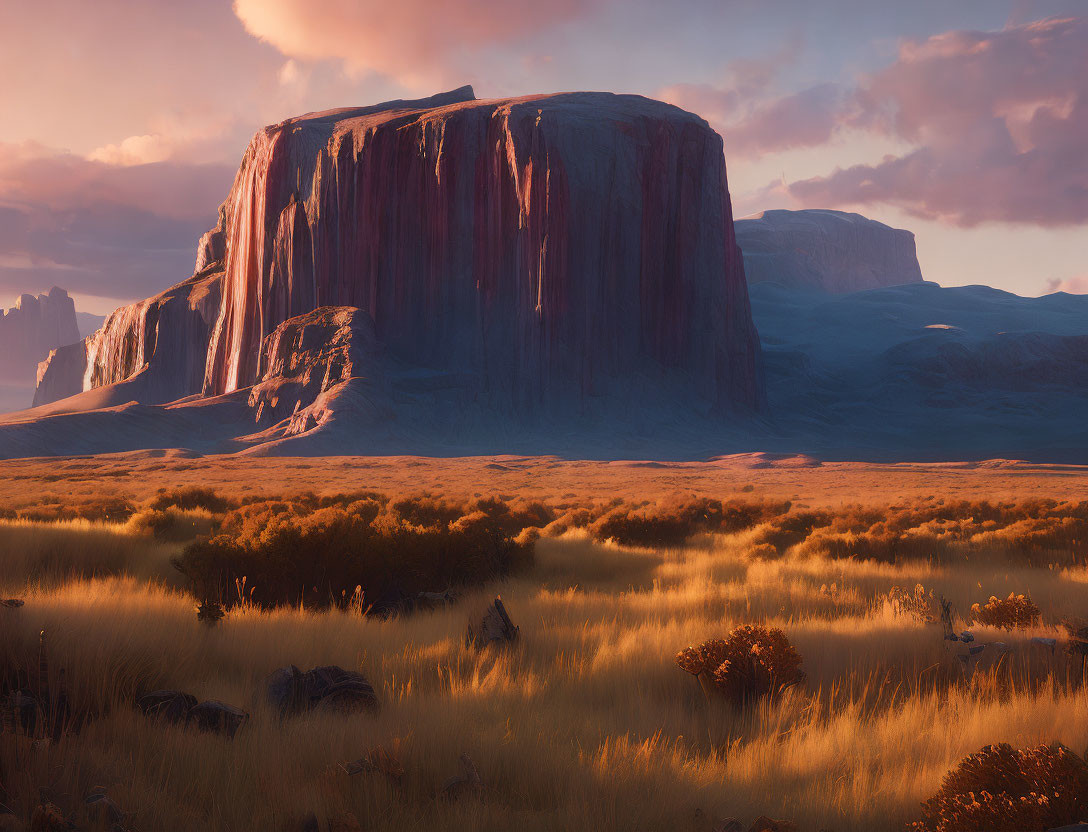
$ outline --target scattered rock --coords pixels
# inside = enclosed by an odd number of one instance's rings
[[[143,696],[137,702],[138,706],[146,716],[160,718],[175,723],[183,723],[191,709],[197,705],[198,701],[195,696],[181,691],[173,690],[157,690]]]
[[[765,816],[759,816],[752,824],[749,828],[748,832],[797,832],[797,826],[793,822],[782,820],[775,820]]]
[[[292,665],[275,670],[267,676],[262,685],[265,692],[265,699],[276,713],[282,716],[301,710],[302,685],[301,680],[302,674],[298,667]]]
[[[712,832],[744,832],[744,827],[737,819],[730,817],[718,822],[713,828]]]
[[[248,713],[236,707],[217,700],[207,700],[196,705],[189,710],[186,716],[186,724],[192,724],[202,730],[224,734],[232,739],[249,716]]]
[[[500,597],[497,597],[479,619],[470,622],[468,636],[469,642],[478,646],[484,646],[488,644],[511,644],[519,638],[519,628],[513,624]]]
[[[367,754],[355,761],[341,764],[341,768],[351,777],[365,772],[382,774],[395,784],[399,785],[403,779],[405,772],[400,762],[389,750],[381,745],[370,750]]]
[[[12,609],[16,609],[24,606],[24,601],[20,599],[0,599],[0,607]]]
[[[335,666],[317,667],[303,674],[295,665],[276,670],[265,679],[264,686],[266,700],[279,715],[286,716],[309,710],[329,710],[344,713],[352,713],[360,711],[378,711],[380,704],[372,686],[362,674]]]
[[[461,773],[452,777],[446,781],[441,790],[440,796],[447,799],[457,799],[469,795],[481,795],[483,788],[483,784],[476,766],[467,754],[461,754],[460,759]]]
[[[451,590],[447,590],[443,592],[419,592],[416,597],[415,602],[416,607],[420,609],[433,609],[454,604],[457,598],[456,594]]]
[[[92,820],[100,824],[104,822],[111,824],[113,829],[121,829],[128,816],[108,797],[106,787],[95,787],[85,798],[84,802]]]
[[[44,803],[37,806],[31,816],[31,832],[68,832],[77,828],[54,803]]]

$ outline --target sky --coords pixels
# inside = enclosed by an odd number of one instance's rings
[[[983,283],[1025,295],[1088,290],[1088,0],[542,0],[96,0],[4,0],[0,5],[0,228],[0,305],[9,306],[20,293],[67,287],[81,310],[103,314],[124,303],[153,294],[191,275],[198,236],[212,226],[249,138],[261,126],[309,111],[425,95],[471,83],[480,98],[587,89],[641,94],[666,100],[702,115],[723,136],[735,217],[773,208],[833,208],[857,212],[915,233],[923,275],[944,285]]]

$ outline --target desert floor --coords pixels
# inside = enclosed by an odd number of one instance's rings
[[[103,786],[132,830],[686,830],[710,832],[727,816],[747,826],[759,815],[789,820],[801,830],[900,831],[962,757],[997,741],[1025,748],[1058,741],[1082,755],[1088,747],[1088,697],[1081,664],[1064,650],[1067,623],[1088,617],[1088,540],[1074,536],[1038,546],[991,524],[963,534],[963,525],[909,529],[922,543],[895,560],[837,556],[810,541],[767,555],[771,522],[735,533],[697,534],[681,546],[621,546],[573,525],[540,538],[530,570],[463,592],[450,607],[385,619],[334,609],[232,607],[214,628],[197,621],[193,598],[169,562],[186,546],[104,517],[92,520],[7,520],[0,523],[0,597],[18,597],[25,605],[0,611],[0,642],[5,662],[38,661],[39,634],[44,633],[52,681],[62,668],[73,699],[94,705],[99,716],[53,742],[5,733],[0,741],[0,800],[28,825],[36,806],[48,801],[77,823],[88,824],[84,795]],[[1003,462],[923,465],[819,464],[805,457],[740,456],[699,463],[607,463],[507,457],[459,459],[383,458],[294,459],[192,457],[183,451],[0,463],[0,509],[55,508],[118,498],[140,503],[163,489],[197,486],[235,495],[333,494],[368,490],[470,501],[479,496],[570,505],[623,501],[662,506],[693,497],[791,501],[790,513],[821,508],[827,517],[952,502],[1088,501],[1088,467]],[[677,651],[750,622],[781,628],[802,656],[805,682],[748,708],[707,696],[674,662]],[[383,703],[378,715],[310,714],[280,721],[260,699],[261,679],[288,663],[306,669],[331,663],[364,672]],[[242,706],[252,715],[234,740],[148,720],[131,706],[136,695],[157,688],[176,688]],[[918,586],[932,619],[938,595],[952,602],[958,630],[971,626],[978,642],[1008,645],[1000,661],[964,667],[937,624],[902,600]],[[1010,631],[970,624],[971,604],[1014,592],[1029,595],[1043,613],[1037,625]],[[478,649],[465,643],[466,623],[499,593],[521,633],[512,647]],[[441,795],[466,753],[478,768],[483,788],[454,800]],[[375,772],[347,775],[341,766],[378,748],[397,762],[402,778]],[[1031,639],[1056,639],[1053,651]]]

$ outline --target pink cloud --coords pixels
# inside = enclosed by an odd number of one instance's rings
[[[816,86],[795,94],[783,97],[757,107],[740,123],[722,128],[727,154],[750,157],[802,147],[809,147],[824,144],[831,140],[839,125],[839,112],[843,104],[844,94],[838,85],[829,83]]]
[[[1081,19],[1039,21],[994,32],[950,32],[921,41],[903,43],[896,62],[864,82],[856,92],[852,108],[838,117],[845,126],[881,133],[916,146],[913,151],[872,164],[838,169],[829,175],[793,182],[788,191],[803,206],[859,206],[878,203],[897,207],[913,215],[967,227],[990,221],[1059,226],[1088,222],[1088,154],[1084,153],[1088,130],[1088,23]]]
[[[1088,294],[1088,274],[1068,278],[1064,280],[1055,278],[1047,282],[1047,286],[1046,293],[1064,292],[1072,294]]]
[[[537,30],[574,20],[607,0],[505,0],[499,4],[488,0],[447,0],[437,3],[426,0],[329,0],[317,10],[311,0],[235,0],[233,9],[249,33],[279,49],[285,55],[306,60],[340,58],[355,72],[379,72],[411,86],[445,81],[451,59],[482,47],[513,43]]]
[[[117,166],[32,144],[0,145],[0,293],[11,295],[58,285],[81,294],[102,297],[144,297],[191,275],[197,237],[214,223],[216,207],[227,193],[234,171],[233,165],[210,165],[170,162]]]

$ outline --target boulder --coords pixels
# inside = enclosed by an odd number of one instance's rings
[[[207,700],[196,705],[189,710],[186,716],[186,724],[194,726],[201,730],[224,734],[232,739],[244,723],[249,717],[248,713],[239,708],[217,700]]]
[[[303,674],[295,665],[275,670],[264,681],[265,700],[277,714],[283,717],[311,710],[319,710],[346,713],[365,711],[377,711],[380,706],[377,696],[372,686],[362,674],[335,666],[317,667]]]
[[[189,712],[197,705],[198,701],[195,696],[181,691],[173,690],[156,690],[139,698],[137,704],[143,713],[149,717],[158,718],[174,723],[184,723]]]
[[[478,646],[485,646],[489,644],[504,645],[513,644],[519,637],[519,629],[511,620],[501,599],[497,597],[483,614],[470,622],[468,636],[469,642]]]

